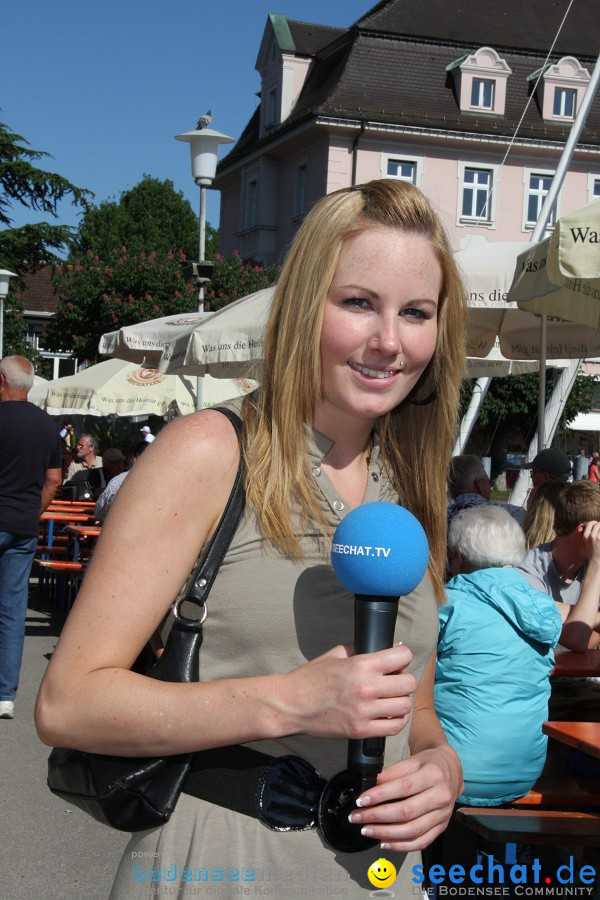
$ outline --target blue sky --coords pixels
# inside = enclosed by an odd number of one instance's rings
[[[162,180],[169,178],[190,201],[194,210],[199,209],[199,192],[191,177],[188,146],[173,139],[175,135],[193,128],[199,115],[211,108],[214,128],[237,139],[255,108],[260,82],[254,67],[268,13],[277,12],[296,20],[348,27],[375,4],[375,0],[203,0],[63,0],[18,0],[4,6],[0,85],[0,121],[25,138],[34,149],[47,151],[54,158],[41,161],[39,166],[59,173],[80,187],[94,191],[96,203],[115,198],[138,183],[145,173]],[[79,212],[68,203],[61,204],[59,222],[76,226]],[[45,218],[20,207],[13,208],[15,226]],[[207,219],[218,226],[218,194],[208,191]]]

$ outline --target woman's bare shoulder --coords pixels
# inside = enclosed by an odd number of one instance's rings
[[[166,528],[176,519],[187,518],[202,539],[211,532],[215,521],[219,518],[235,479],[239,461],[239,444],[234,428],[225,415],[215,410],[204,410],[173,421],[160,432],[156,439],[136,463],[120,489],[109,514],[110,525],[119,517],[132,520],[152,501],[154,522]]]
[[[183,470],[198,472],[204,481],[209,477],[217,479],[225,477],[233,464],[237,465],[239,457],[239,443],[233,426],[226,416],[214,409],[207,409],[176,419],[163,429],[144,456],[143,460],[160,466],[167,465],[174,474]]]

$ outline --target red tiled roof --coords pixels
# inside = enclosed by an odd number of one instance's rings
[[[30,312],[47,313],[56,313],[57,301],[53,291],[52,274],[52,265],[47,265],[36,272],[23,276],[24,288],[19,294],[25,310]]]

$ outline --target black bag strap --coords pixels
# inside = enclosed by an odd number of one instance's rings
[[[240,457],[237,474],[228,500],[215,532],[208,546],[198,560],[190,577],[188,587],[177,600],[173,611],[176,621],[182,626],[192,627],[205,619],[205,611],[201,620],[190,619],[182,615],[180,608],[184,602],[191,602],[203,607],[214,582],[223,559],[230,545],[242,515],[245,504],[243,455],[240,447]],[[239,415],[226,407],[214,407],[226,416],[233,426],[239,439],[241,435],[242,424]]]

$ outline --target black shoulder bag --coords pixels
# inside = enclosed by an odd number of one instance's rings
[[[53,793],[83,810],[97,820],[118,830],[139,831],[160,826],[168,821],[190,772],[195,753],[157,758],[147,757],[135,758],[104,755],[70,749],[53,748],[48,759],[48,786]],[[174,620],[162,656],[146,674],[150,677],[169,682],[199,682],[199,654],[203,636],[203,623],[206,616],[205,603],[244,509],[243,464],[241,456],[234,486],[214,536],[193,570],[188,587],[177,600],[173,611]],[[181,605],[189,601],[203,608],[201,619],[188,619],[181,614]],[[226,408],[219,409],[232,423],[239,437],[241,426],[238,416]]]

